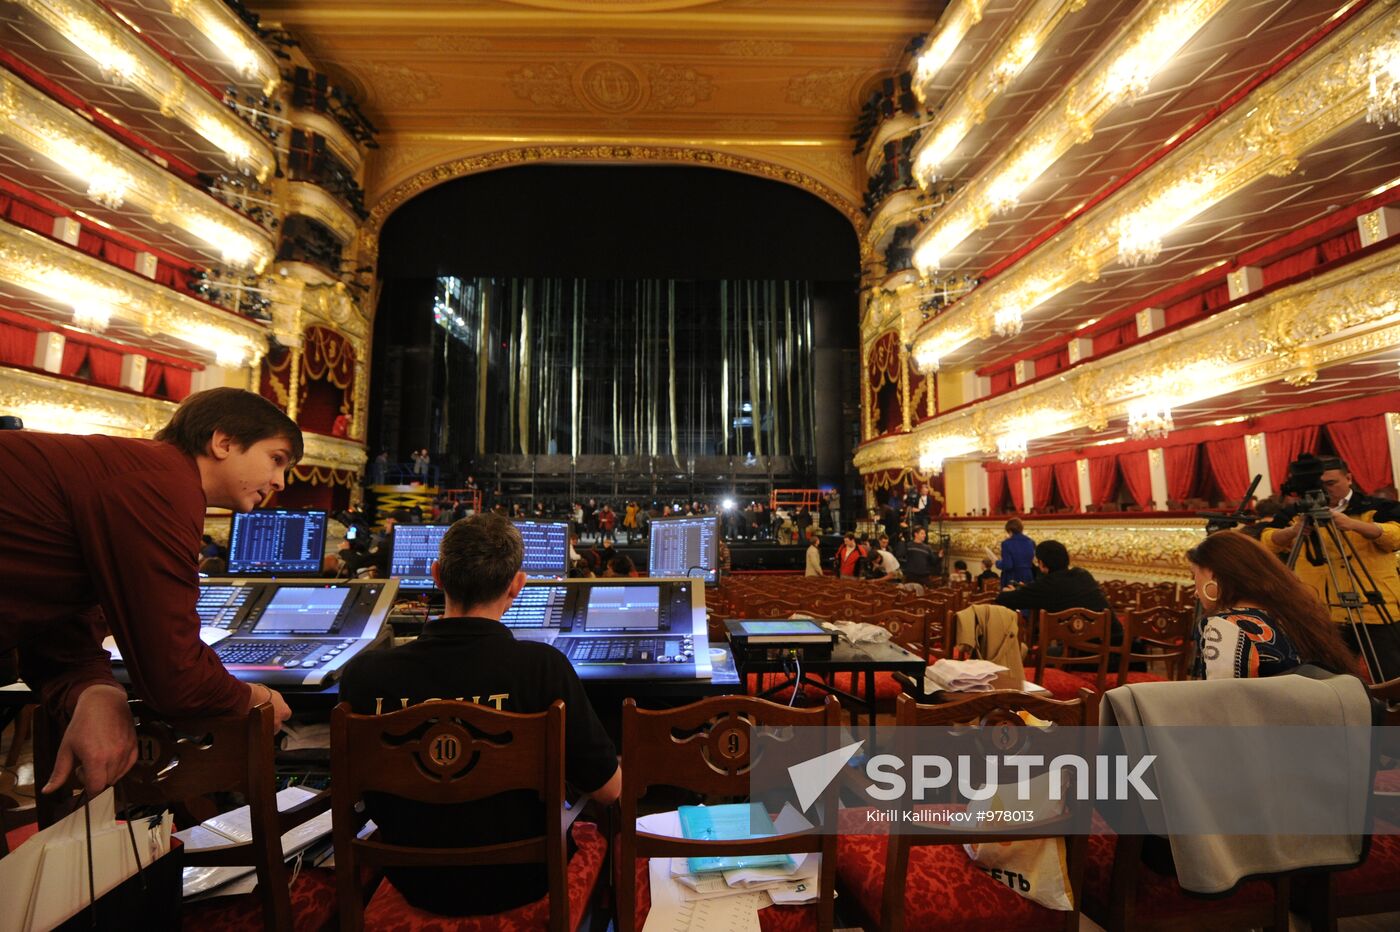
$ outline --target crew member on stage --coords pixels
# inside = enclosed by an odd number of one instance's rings
[[[302,436],[295,423],[266,399],[240,389],[218,388],[189,396],[153,440],[0,430],[0,610],[0,653],[19,647],[21,677],[37,693],[54,724],[64,729],[45,792],[59,788],[80,767],[83,787],[95,794],[119,779],[136,759],[136,741],[125,689],[116,683],[102,638],[111,631],[137,694],[167,716],[240,712],[271,700],[279,727],[289,714],[281,696],[265,686],[244,684],[232,677],[199,637],[197,555],[200,549],[206,505],[248,512],[284,486],[286,470],[303,455]]]
[[[524,586],[523,543],[519,531],[504,517],[480,514],[455,523],[440,542],[440,559],[432,565],[433,578],[445,597],[445,616],[427,624],[418,640],[390,650],[360,654],[345,667],[339,693],[357,714],[378,714],[437,698],[467,697],[505,711],[527,713],[544,712],[557,698],[565,702],[565,773],[568,781],[607,807],[620,795],[621,773],[614,747],[599,721],[571,664],[551,645],[517,640],[499,620]],[[377,795],[366,801],[385,843],[428,847],[458,847],[516,840],[542,834],[543,806],[533,793],[511,793],[459,805],[442,806]],[[445,915],[478,915],[504,911],[540,898],[548,889],[544,864],[481,867],[389,869],[386,875],[407,901],[418,908]]]

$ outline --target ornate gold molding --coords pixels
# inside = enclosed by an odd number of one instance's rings
[[[986,0],[954,0],[945,7],[936,27],[915,63],[913,88],[921,102],[927,103],[932,91],[932,86],[941,69],[970,30],[982,20]]]
[[[192,298],[22,228],[0,221],[0,279],[59,303],[83,308],[98,307],[115,317],[136,324],[145,335],[164,334],[187,343],[191,355],[211,363],[228,366],[255,365],[265,351],[266,331],[261,324]]]
[[[174,403],[27,371],[0,366],[0,398],[4,399],[4,413],[20,416],[28,429],[68,433],[98,433],[130,437],[149,437],[166,424],[176,408]]]
[[[241,19],[221,0],[167,0],[171,13],[187,21],[210,41],[211,45],[222,52],[226,60],[238,68],[244,76],[261,82],[264,93],[271,95],[281,81],[280,70],[276,59]]]
[[[235,169],[249,168],[263,182],[275,167],[275,154],[265,139],[220,102],[213,98],[184,72],[160,56],[104,7],[89,0],[15,0],[104,68],[120,83],[128,84],[158,106],[162,114],[174,118],[220,149]]]
[[[361,149],[337,121],[323,114],[301,109],[290,109],[287,116],[293,127],[316,135],[324,139],[336,155],[354,172],[360,172],[364,161]]]
[[[72,173],[90,185],[89,196],[98,201],[127,202],[149,213],[158,222],[171,224],[207,244],[206,252],[211,258],[240,267],[262,268],[273,255],[270,234],[257,223],[184,182],[124,146],[76,114],[8,72],[0,70],[0,131],[27,149],[53,162],[61,172]]]
[[[367,459],[363,443],[309,432],[303,432],[304,455],[299,465],[319,466],[361,473],[364,467]]]
[[[1035,0],[1008,29],[1001,41],[976,72],[969,72],[947,99],[937,118],[927,128],[913,154],[916,176],[924,186],[931,180],[938,163],[947,160],[975,126],[983,122],[987,109],[1015,80],[1028,65],[1065,18],[1085,5],[1086,0]],[[925,163],[936,154],[938,159],[931,167]]]
[[[389,215],[406,201],[432,187],[463,176],[496,169],[542,162],[675,162],[740,172],[793,185],[824,200],[845,215],[858,232],[864,228],[865,220],[858,207],[827,185],[797,170],[769,162],[709,149],[668,146],[612,145],[585,145],[534,146],[511,149],[451,160],[424,170],[397,185],[375,203],[366,222],[361,228],[359,264],[374,265],[377,259],[379,234]]]
[[[1373,52],[1391,40],[1400,12],[1393,4],[1380,4],[1364,10],[1306,56],[1260,87],[1191,140],[1167,154],[1125,189],[1118,191],[995,280],[973,292],[924,326],[916,336],[914,353],[927,366],[971,341],[992,339],[998,313],[1010,310],[1022,314],[1079,282],[1096,280],[1102,268],[1119,261],[1120,234],[1170,218],[1177,224],[1267,175],[1285,175],[1296,169],[1298,157],[1338,129],[1366,115],[1367,62]],[[939,223],[921,235],[920,242],[975,229],[984,206],[975,194],[990,185],[969,185],[962,208],[940,214]],[[1047,131],[1034,130],[1015,151],[1029,152],[1047,132],[1064,139],[1071,131],[1069,116],[1051,112]],[[1100,97],[1073,87],[1066,93],[1080,120],[1084,101]]]
[[[1021,432],[1033,439],[1084,427],[1098,429],[1110,419],[1125,417],[1130,402],[1155,393],[1185,403],[1280,380],[1313,378],[1323,368],[1400,344],[1400,246],[1396,246],[1102,359],[1082,364],[1056,380],[1033,384],[926,423],[907,435],[866,444],[856,453],[855,462],[862,473],[917,463],[919,451],[940,450],[948,458],[995,447],[995,437],[1006,432]]]
[[[358,218],[345,206],[324,189],[310,182],[294,181],[285,181],[281,183],[283,193],[281,201],[286,215],[300,214],[316,220],[325,226],[345,245],[352,244],[359,227]]]
[[[1073,564],[1090,570],[1102,578],[1185,581],[1190,578],[1184,553],[1204,538],[1204,522],[1197,520],[1151,518],[1145,514],[1120,519],[1033,518],[1026,521],[1026,533],[1037,541],[1052,539],[1065,544]],[[960,521],[956,518],[943,521],[943,530],[950,535],[950,557],[967,559],[971,567],[984,556],[983,548],[995,548],[1004,538],[1003,521]]]

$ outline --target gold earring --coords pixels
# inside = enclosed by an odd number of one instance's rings
[[[1212,579],[1201,585],[1201,593],[1202,597],[1212,602],[1218,601],[1219,595],[1219,585],[1216,580]],[[1215,587],[1214,593],[1207,592],[1207,587]]]

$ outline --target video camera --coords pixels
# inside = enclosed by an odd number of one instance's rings
[[[1283,510],[1289,517],[1302,511],[1326,510],[1330,504],[1322,482],[1322,474],[1328,470],[1341,468],[1341,461],[1334,457],[1318,457],[1311,453],[1304,453],[1288,466],[1288,478],[1279,486],[1280,495],[1297,495],[1299,500],[1298,504],[1286,506]]]

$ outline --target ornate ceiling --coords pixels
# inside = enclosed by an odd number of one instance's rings
[[[283,28],[295,36],[310,59],[354,94],[382,135],[366,186],[370,205],[400,187],[395,201],[423,185],[402,183],[439,164],[458,163],[447,175],[510,163],[510,152],[528,151],[528,158],[691,160],[696,150],[721,154],[719,165],[796,180],[799,176],[759,169],[768,164],[815,179],[813,190],[851,215],[863,188],[848,138],[863,99],[899,65],[909,40],[930,30],[944,5],[942,0],[561,0],[451,0],[369,3],[346,0],[268,0],[251,4],[265,27]],[[641,147],[609,152],[598,145]]]

